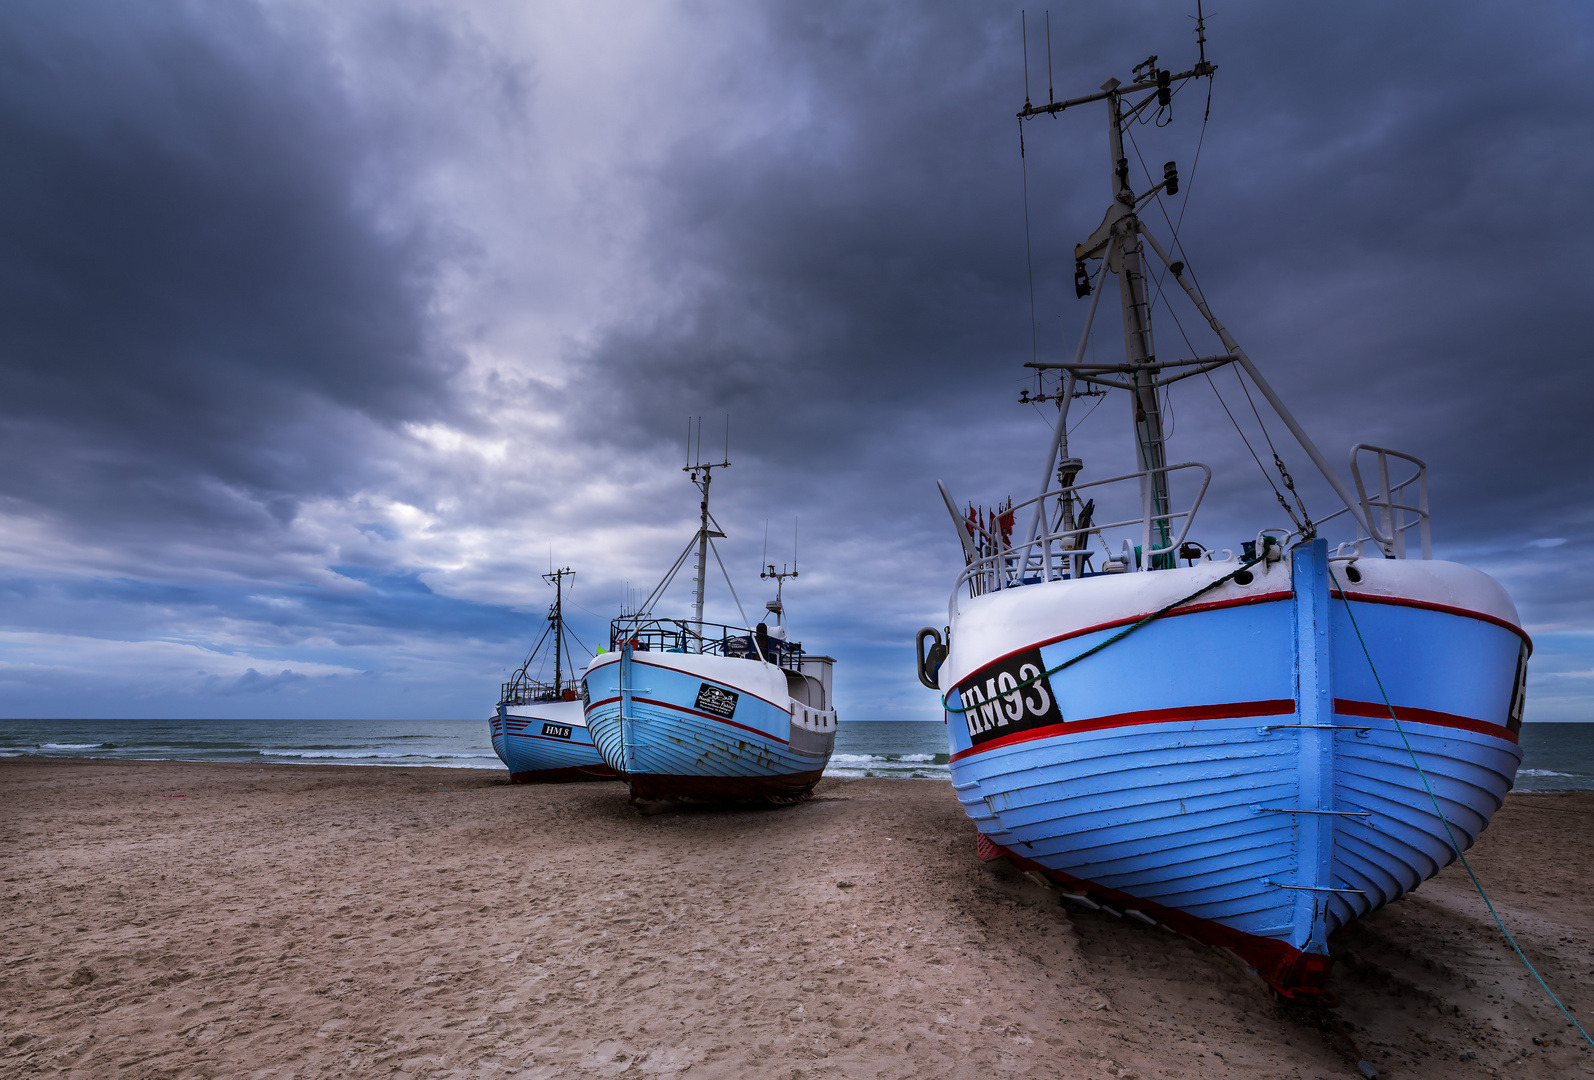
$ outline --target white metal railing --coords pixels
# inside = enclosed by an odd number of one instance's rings
[[[1012,587],[1083,575],[1090,537],[1098,537],[1109,558],[1103,570],[1144,571],[1155,567],[1159,557],[1179,551],[1211,480],[1211,470],[1202,463],[1186,462],[1073,485],[1004,509],[1001,515],[1017,522],[1021,511],[1049,500],[1073,499],[1078,493],[1130,481],[1139,482],[1141,513],[1137,516],[1109,522],[1089,522],[1064,529],[1064,515],[1058,514],[1057,526],[1040,534],[1033,541],[1012,543],[999,526],[994,534],[981,524],[968,523],[974,548],[968,564],[954,585],[953,602],[965,587],[971,597]],[[1187,510],[1153,512],[1153,491],[1152,476],[1190,469],[1200,470],[1202,482]],[[1137,527],[1141,535],[1137,560],[1125,538],[1123,555],[1113,553],[1102,533],[1111,530],[1124,530]],[[1170,537],[1166,544],[1153,543],[1153,535]],[[1175,521],[1182,522],[1176,536],[1172,535]]]
[[[1386,552],[1402,559],[1407,557],[1406,531],[1418,527],[1423,560],[1433,559],[1426,471],[1426,464],[1416,457],[1396,451],[1367,444],[1357,444],[1350,452],[1350,467],[1371,536]],[[1361,452],[1376,454],[1377,491],[1370,497],[1365,487],[1358,460]],[[1389,458],[1399,459],[1415,466],[1415,471],[1397,484],[1390,481]],[[1413,484],[1417,485],[1417,506],[1410,505],[1405,490]]]

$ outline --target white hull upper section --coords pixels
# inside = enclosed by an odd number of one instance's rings
[[[1235,570],[1237,562],[1199,561],[1192,567],[1143,573],[1108,574],[1036,584],[956,599],[949,653],[939,672],[939,685],[945,693],[969,675],[1007,652],[1151,614]],[[1506,591],[1489,576],[1471,567],[1451,562],[1360,558],[1353,563],[1362,580],[1354,583],[1347,576],[1348,561],[1330,563],[1338,585],[1353,599],[1403,600],[1476,614],[1520,628],[1518,612]],[[1290,594],[1290,555],[1279,561],[1254,565],[1249,585],[1232,580],[1199,596],[1190,607],[1281,598]]]

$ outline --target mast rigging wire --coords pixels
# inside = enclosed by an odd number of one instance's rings
[[[1203,373],[1247,448],[1258,465],[1279,503],[1298,532],[1304,536],[1316,534],[1309,511],[1278,451],[1240,373],[1236,370],[1236,376],[1267,443],[1280,477],[1296,504],[1293,508],[1263,464],[1218,391],[1209,373]],[[1197,352],[1166,296],[1163,287],[1168,272],[1165,267],[1160,276],[1155,277],[1156,293],[1147,310],[1153,309],[1160,299],[1193,356]],[[1174,248],[1184,254],[1177,226],[1170,216],[1159,191],[1154,200],[1170,229]],[[1131,130],[1128,130],[1129,140],[1149,184],[1154,182]],[[1189,187],[1187,183],[1186,196],[1181,208],[1180,224],[1189,201]],[[1193,271],[1186,262],[1186,269],[1199,293],[1200,289]],[[1204,118],[1197,153],[1197,162],[1206,127]],[[1210,111],[1210,90],[1209,86],[1208,116]],[[1196,168],[1193,163],[1191,182]]]
[[[744,626],[750,629],[747,618],[735,591],[723,562],[712,539],[709,539],[709,546],[712,551],[725,579]]]
[[[585,651],[591,656],[594,655],[593,650],[585,645],[572,629],[567,626],[565,628],[570,637],[576,641],[581,647]],[[572,660],[572,672],[574,669]]]

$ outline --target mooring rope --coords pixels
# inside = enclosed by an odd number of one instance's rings
[[[1447,837],[1471,881],[1506,940],[1549,998],[1589,1044],[1594,1047],[1594,1040],[1549,987],[1542,976],[1529,960],[1499,915],[1457,841],[1427,777],[1389,699],[1365,641],[1356,621],[1349,597],[1330,566],[1329,574],[1344,604],[1351,623],[1379,690],[1383,701],[1443,826]]]

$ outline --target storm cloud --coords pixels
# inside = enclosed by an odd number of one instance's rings
[[[0,19],[0,494],[0,708],[10,715],[477,715],[542,618],[549,560],[576,567],[576,630],[595,645],[627,588],[649,590],[689,535],[696,497],[680,472],[687,416],[717,445],[728,415],[733,467],[715,479],[715,505],[742,604],[761,602],[758,560],[789,561],[794,518],[803,573],[788,595],[799,634],[839,659],[840,705],[851,718],[935,715],[908,666],[914,628],[942,622],[958,550],[933,482],[981,504],[1033,494],[1049,417],[1016,401],[1030,359],[1059,359],[1082,331],[1071,252],[1107,207],[1103,117],[1081,108],[1017,128],[1025,88],[1019,10],[898,4],[618,5],[19,4]],[[1590,469],[1579,452],[1593,404],[1585,333],[1594,156],[1588,145],[1590,15],[1577,4],[1530,4],[1499,12],[1432,4],[1297,9],[1257,3],[1223,7],[1207,26],[1216,78],[1181,90],[1168,125],[1135,128],[1133,161],[1179,161],[1185,186],[1146,217],[1165,244],[1174,238],[1215,308],[1335,462],[1357,441],[1391,445],[1429,461],[1438,555],[1472,562],[1506,582],[1538,643],[1529,718],[1584,719],[1594,652]],[[1196,533],[1229,548],[1282,516],[1214,388],[1267,463],[1270,433],[1315,515],[1333,511],[1332,494],[1273,420],[1264,434],[1232,376],[1188,380],[1173,396],[1175,455],[1212,464],[1217,476]],[[1081,95],[1156,52],[1165,67],[1195,59],[1188,5],[1144,2],[1053,10],[1048,71],[1044,17],[1029,11],[1029,97]],[[1078,403],[1073,447],[1097,476],[1126,471],[1124,402]],[[1180,297],[1154,313],[1161,350],[1212,352],[1215,340]],[[1108,304],[1091,340],[1103,357],[1120,347]]]

